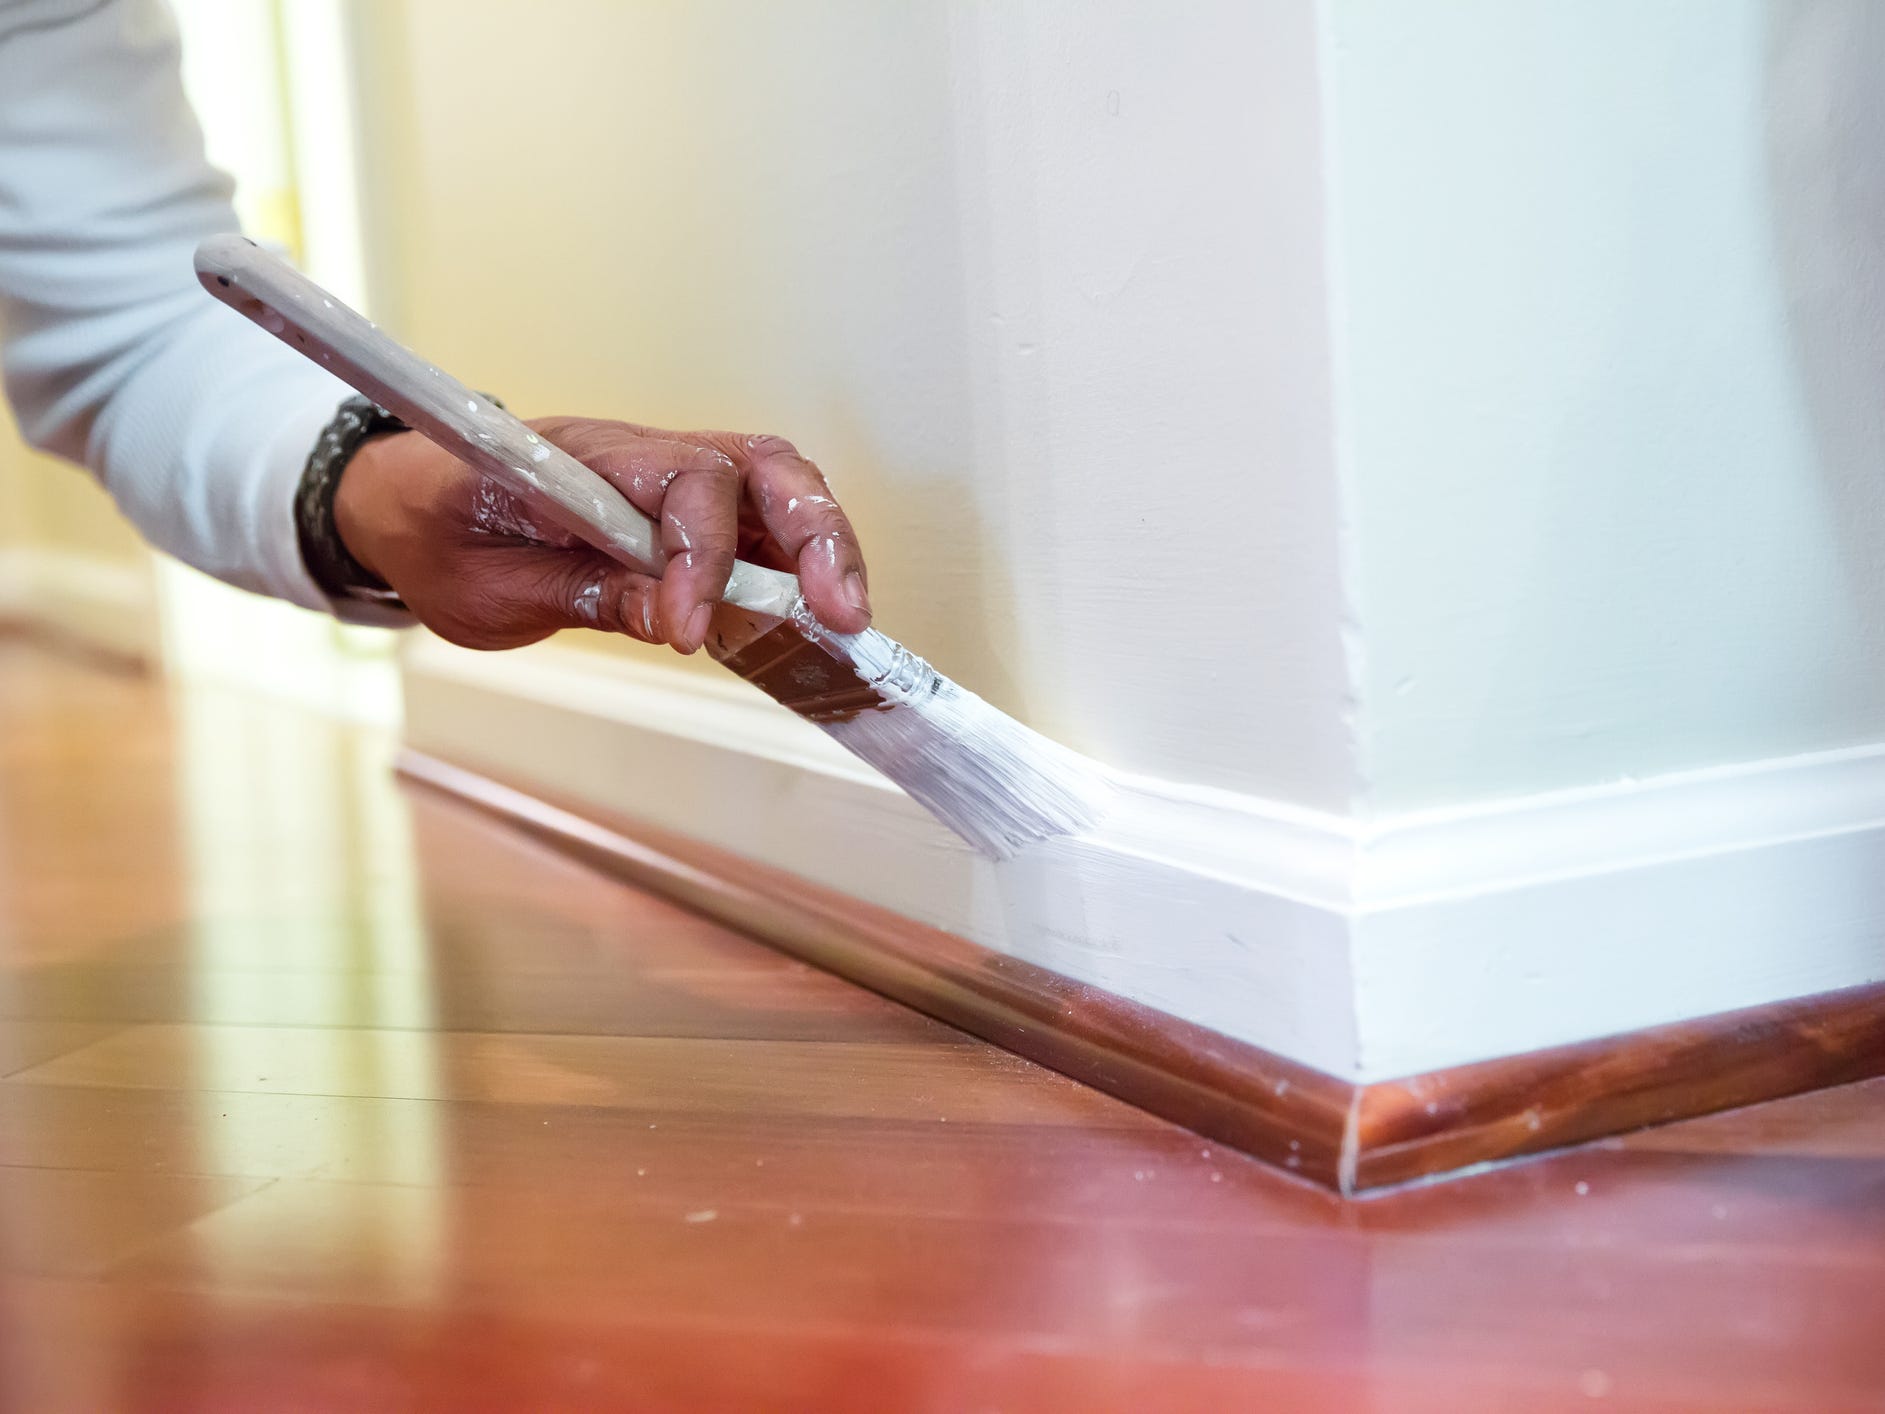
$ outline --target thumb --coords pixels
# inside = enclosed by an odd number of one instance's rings
[[[517,545],[489,556],[460,591],[465,604],[477,606],[476,629],[463,637],[445,631],[445,636],[472,647],[495,648],[522,646],[562,629],[583,628],[623,634],[649,643],[665,643],[657,631],[656,594],[660,581],[593,551]]]

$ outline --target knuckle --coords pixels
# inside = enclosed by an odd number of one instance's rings
[[[745,438],[745,448],[749,454],[760,459],[786,457],[802,460],[796,447],[787,439],[776,434],[755,434]]]
[[[723,585],[731,573],[737,558],[731,547],[713,548],[703,545],[687,553],[674,563],[668,576],[663,576],[678,586],[683,593],[697,592],[704,585]]]
[[[553,428],[531,424],[545,439],[593,469],[606,472],[650,446],[649,440],[638,427],[617,422],[581,419],[564,419]]]
[[[739,469],[735,462],[726,452],[714,447],[689,447],[684,458],[686,470],[721,479],[738,477]]]

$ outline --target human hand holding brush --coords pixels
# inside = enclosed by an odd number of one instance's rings
[[[456,468],[458,462],[513,499],[489,503],[490,514],[539,515],[600,556],[661,585],[621,579],[599,559],[575,596],[599,599],[610,583],[627,586],[616,607],[651,604],[645,627],[679,632],[682,645],[705,646],[717,661],[877,769],[976,847],[994,858],[1095,825],[1113,798],[1105,770],[1003,714],[873,627],[850,631],[824,618],[827,611],[852,624],[868,616],[854,539],[836,537],[840,517],[813,469],[764,439],[677,445],[641,468],[654,510],[636,500],[633,454],[605,475],[564,447],[553,429],[537,430],[427,362],[272,255],[237,235],[202,241],[194,258],[199,280],[208,292],[360,392],[310,460],[310,470],[329,464],[326,454],[387,415],[427,436],[446,461],[418,463],[440,480],[413,493],[416,506],[443,505],[475,518],[485,487]],[[747,527],[812,579],[732,554],[725,535],[749,489],[757,516]],[[420,541],[434,518],[423,509],[385,538],[409,563],[427,563]],[[688,543],[697,527],[715,532],[712,562],[706,545]],[[352,521],[368,555],[377,530]],[[388,463],[386,481],[415,468]],[[716,458],[733,463],[732,479]]]
[[[526,425],[613,485],[637,509],[656,523],[665,564],[656,576],[604,554],[558,524],[527,488],[511,489],[415,431],[385,433],[363,443],[342,471],[333,502],[336,527],[347,549],[368,571],[385,580],[426,628],[459,645],[487,650],[522,646],[565,628],[595,628],[692,653],[704,644],[713,611],[738,558],[796,573],[808,606],[822,624],[843,633],[861,633],[871,622],[865,562],[855,534],[817,468],[782,437],[715,432],[674,432],[609,420],[548,417]]]

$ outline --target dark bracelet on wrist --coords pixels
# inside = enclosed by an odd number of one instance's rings
[[[335,520],[335,498],[342,475],[359,448],[372,437],[409,429],[407,424],[365,396],[355,395],[344,400],[317,439],[305,465],[295,496],[294,514],[299,550],[311,578],[329,600],[354,600],[397,609],[406,607],[391,586],[364,566],[344,544]],[[502,408],[502,402],[485,393],[487,400]]]
[[[342,472],[361,445],[373,436],[406,429],[406,424],[362,395],[346,398],[318,437],[305,465],[293,505],[301,558],[315,584],[331,600],[356,600],[398,608],[405,607],[388,584],[365,567],[345,546],[335,521],[335,497]]]

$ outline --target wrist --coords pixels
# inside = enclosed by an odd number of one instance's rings
[[[384,582],[387,578],[376,554],[375,528],[384,520],[384,509],[376,509],[381,487],[398,482],[395,469],[411,440],[421,435],[410,431],[390,431],[370,437],[359,445],[340,473],[333,500],[334,525],[342,545],[367,573]]]

